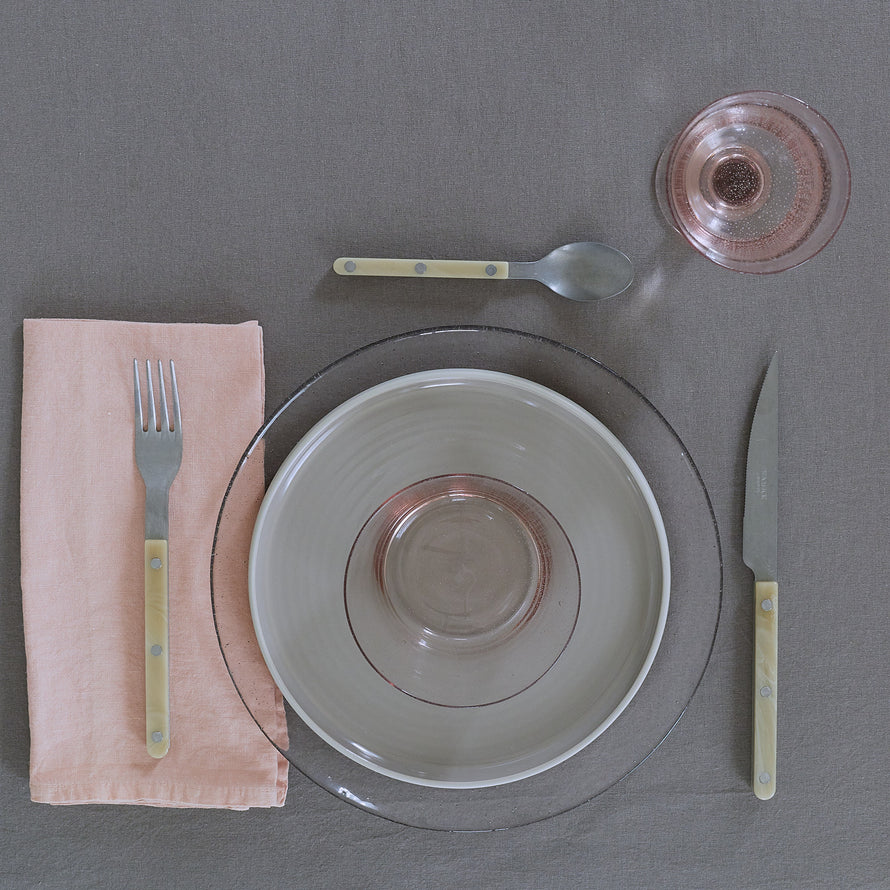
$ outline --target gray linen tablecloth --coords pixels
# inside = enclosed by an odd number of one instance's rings
[[[0,248],[4,315],[2,409],[3,436],[2,663],[0,886],[12,888],[150,887],[873,888],[890,886],[890,794],[887,595],[890,372],[888,301],[890,14],[884,2],[581,2],[370,2],[33,2],[7,0],[0,9]],[[551,337],[598,358],[637,385],[671,422],[694,457],[712,499],[723,543],[725,592],[713,654],[700,688],[676,728],[641,768],[588,804],[538,824],[492,834],[446,834],[398,826],[345,805],[293,770],[284,808],[235,813],[104,806],[51,807],[28,799],[29,735],[17,535],[23,318],[45,316],[232,323],[257,318],[264,328],[269,409],[311,374],[354,347],[398,332],[444,324],[505,326]],[[654,164],[671,135],[698,109],[725,94],[753,88],[782,91],[808,101],[833,123],[848,150],[855,185],[847,219],[825,251],[798,269],[764,277],[730,273],[699,257],[664,225],[652,192]],[[745,442],[756,388],[773,349],[782,353],[780,710],[779,791],[770,803],[757,801],[749,789],[751,581],[740,555]],[[598,305],[572,305],[532,283],[346,281],[329,270],[338,254],[531,259],[574,240],[602,240],[622,248],[634,259],[638,279],[624,296]]]

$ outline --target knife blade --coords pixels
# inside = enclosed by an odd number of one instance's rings
[[[755,795],[762,800],[770,799],[776,791],[777,731],[778,558],[778,355],[774,354],[767,370],[754,413],[748,446],[743,533],[743,559],[754,575],[753,739],[752,744],[752,782]]]

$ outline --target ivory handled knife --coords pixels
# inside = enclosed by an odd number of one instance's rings
[[[762,800],[771,799],[776,789],[777,734],[778,588],[777,556],[778,518],[778,354],[772,358],[764,379],[755,410],[748,447],[743,532],[743,559],[754,575],[754,622],[752,784],[755,795]]]

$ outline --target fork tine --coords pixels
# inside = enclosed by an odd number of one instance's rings
[[[176,377],[174,361],[170,359],[170,371],[174,418],[174,429],[177,433],[181,431],[181,426],[180,407],[177,382]]]
[[[147,359],[146,363],[147,375],[148,405],[149,413],[149,431],[157,431],[157,419],[154,390],[151,368],[151,364]]]
[[[139,374],[138,359],[134,359],[134,386],[135,408],[135,418],[136,424],[139,430],[144,430],[144,426],[141,391]]]
[[[165,385],[162,361],[158,360],[158,369],[160,400],[162,423],[161,432],[170,432],[170,424]]]

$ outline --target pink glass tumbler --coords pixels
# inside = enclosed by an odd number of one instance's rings
[[[834,129],[818,112],[799,100],[776,92],[752,91],[727,96],[707,106],[694,117],[664,151],[655,170],[658,202],[669,223],[706,257],[721,266],[738,271],[764,273],[788,270],[814,256],[831,240],[844,218],[850,197],[851,175],[846,153]]]

